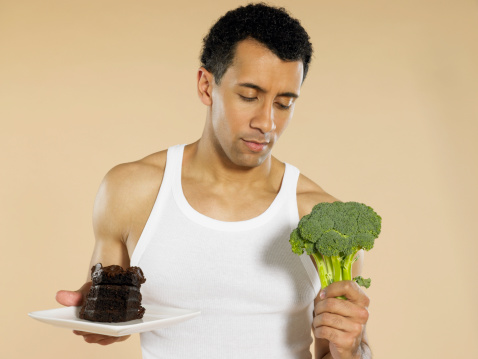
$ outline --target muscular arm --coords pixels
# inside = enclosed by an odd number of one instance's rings
[[[95,238],[95,244],[90,263],[90,268],[95,264],[100,262],[105,266],[114,264],[120,265],[124,268],[129,267],[129,257],[126,245],[126,240],[128,236],[130,225],[129,221],[130,217],[128,213],[131,201],[128,201],[127,189],[128,185],[124,183],[128,175],[128,165],[119,165],[108,172],[101,184],[96,197],[93,212],[93,227]],[[87,280],[90,280],[90,272]]]
[[[115,264],[127,268],[130,264],[130,258],[153,206],[163,177],[165,160],[165,153],[160,152],[140,161],[118,165],[108,172],[101,184],[96,198],[93,213],[93,225],[95,237],[95,245],[90,264],[90,268],[97,263],[101,263],[105,266]],[[86,283],[78,291],[57,291],[56,299],[60,304],[68,306],[78,306],[82,303],[91,286],[91,273],[89,269]],[[74,331],[75,334],[82,336],[86,342],[107,345],[125,340],[130,336],[118,337],[111,337],[103,335],[79,331]]]
[[[301,175],[298,182],[297,193],[299,216],[301,219],[306,214],[310,213],[315,204],[322,202],[332,202],[340,200],[328,194],[319,186],[305,176]],[[329,340],[317,338],[314,334],[314,339],[315,359],[329,359],[333,358],[330,353]],[[364,325],[363,329],[360,347],[361,349],[360,358],[372,358]],[[358,253],[358,260],[353,264],[352,269],[353,276],[361,275],[363,264],[363,250]],[[318,295],[314,302],[314,307],[319,301],[320,299]],[[315,267],[315,261],[311,258],[311,259]],[[311,330],[315,330],[313,326]]]
[[[130,258],[148,218],[161,185],[165,162],[165,152],[161,152],[140,161],[118,165],[108,172],[101,184],[96,197],[93,213],[93,226],[95,237],[95,247],[91,258],[90,267],[100,262],[105,266],[115,264],[126,268],[130,266]]]

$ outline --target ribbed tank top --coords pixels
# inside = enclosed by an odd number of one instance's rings
[[[172,326],[141,334],[141,346],[144,359],[192,359],[196,358],[207,359],[297,359],[310,358],[311,332],[314,299],[320,287],[320,281],[310,258],[306,255],[298,256],[292,252],[289,242],[290,233],[299,221],[296,192],[299,170],[286,163],[280,190],[267,210],[255,218],[243,221],[227,222],[214,219],[197,212],[187,201],[182,190],[181,177],[184,145],[169,147],[163,180],[152,210],[131,258],[131,265],[140,266],[148,279],[142,286],[143,303],[149,305],[157,304],[174,307],[200,310],[202,314],[189,320]]]

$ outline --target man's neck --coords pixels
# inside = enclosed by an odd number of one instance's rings
[[[190,175],[213,182],[217,185],[226,185],[230,186],[238,185],[242,186],[262,183],[262,185],[270,181],[271,174],[272,160],[271,155],[257,167],[249,167],[239,166],[230,161],[225,154],[217,150],[212,143],[201,138],[201,139],[186,147],[184,155],[187,166],[186,170]]]

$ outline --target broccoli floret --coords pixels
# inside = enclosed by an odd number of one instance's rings
[[[313,257],[317,265],[322,288],[324,288],[333,282],[344,280],[352,280],[351,267],[356,258],[357,252],[362,249],[367,251],[373,248],[374,242],[381,230],[381,217],[370,207],[364,204],[356,202],[341,202],[337,201],[332,203],[323,202],[315,205],[310,214],[303,217],[290,235],[290,242],[293,252],[299,255],[305,253]],[[358,284],[368,288],[371,280],[359,276],[354,279]]]
[[[364,288],[369,288],[370,284],[371,284],[371,280],[370,278],[366,279],[360,276],[358,276],[354,278],[354,282],[355,281],[361,286],[366,287]]]

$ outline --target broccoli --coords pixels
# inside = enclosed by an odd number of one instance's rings
[[[357,252],[362,249],[367,251],[373,248],[375,239],[381,232],[381,217],[370,207],[364,204],[355,202],[341,202],[337,201],[332,203],[325,202],[316,204],[310,214],[304,216],[299,222],[297,228],[293,230],[290,236],[290,242],[293,252],[299,255],[305,253],[312,256],[316,263],[322,288],[324,288],[333,282],[344,280],[352,280],[351,267],[356,258]],[[353,279],[360,285],[369,288],[371,280],[358,276]]]

